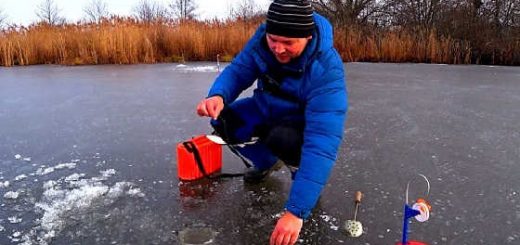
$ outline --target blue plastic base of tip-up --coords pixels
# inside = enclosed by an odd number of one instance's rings
[[[398,245],[426,245],[428,244],[418,241],[408,241],[408,227],[409,219],[414,217],[420,214],[419,210],[412,209],[409,205],[405,204],[404,206],[403,229],[402,241],[395,244]]]

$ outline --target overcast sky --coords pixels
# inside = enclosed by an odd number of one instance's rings
[[[0,0],[0,10],[3,10],[3,14],[7,16],[7,23],[13,23],[27,25],[34,22],[38,19],[35,13],[36,7],[44,0]],[[228,15],[230,7],[242,2],[244,0],[194,0],[198,7],[196,12],[201,19],[217,17],[222,19]],[[69,21],[78,21],[85,17],[83,9],[92,0],[54,0],[61,11],[61,15],[65,17]],[[108,9],[111,14],[124,15],[131,15],[132,9],[140,0],[105,0],[108,6]],[[271,1],[269,0],[254,0],[262,9],[266,9]],[[149,0],[163,3],[165,7],[174,0]]]

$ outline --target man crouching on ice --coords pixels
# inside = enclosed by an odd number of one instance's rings
[[[314,12],[309,0],[274,0],[269,7],[266,23],[260,26],[244,48],[232,62],[218,77],[212,86],[207,97],[197,105],[197,115],[212,117],[211,123],[218,134],[224,136],[229,143],[237,143],[250,141],[252,137],[258,137],[258,142],[236,149],[254,164],[254,168],[245,173],[244,182],[253,183],[262,181],[283,163],[291,170],[293,182],[284,213],[278,221],[270,238],[270,244],[296,244],[304,220],[309,216],[317,201],[333,167],[342,138],[348,104],[343,63],[333,45],[333,32],[331,24],[323,17]],[[258,79],[257,86],[252,97],[236,100],[240,93],[250,87]]]

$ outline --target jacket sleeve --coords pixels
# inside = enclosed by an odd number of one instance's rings
[[[264,28],[261,26],[254,35],[248,42],[244,48],[223,71],[217,78],[211,88],[208,94],[208,97],[219,95],[223,97],[225,105],[234,101],[235,101],[242,91],[250,87],[259,76],[259,69],[254,56],[255,45],[258,45],[260,38],[263,38]]]
[[[337,152],[342,139],[344,123],[348,107],[346,86],[345,84],[343,67],[327,70],[327,75],[322,78],[330,80],[322,86],[313,90],[308,97],[305,109],[305,118],[304,141],[299,169],[296,175],[292,185],[288,200],[285,207],[288,211],[299,217],[304,219],[308,217],[316,204],[322,190],[328,179],[337,156]]]

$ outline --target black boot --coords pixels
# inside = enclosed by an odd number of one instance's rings
[[[262,182],[274,171],[276,171],[280,169],[285,164],[280,160],[278,160],[271,168],[264,170],[260,170],[256,168],[253,168],[245,172],[243,178],[246,183],[249,183],[254,184]]]

